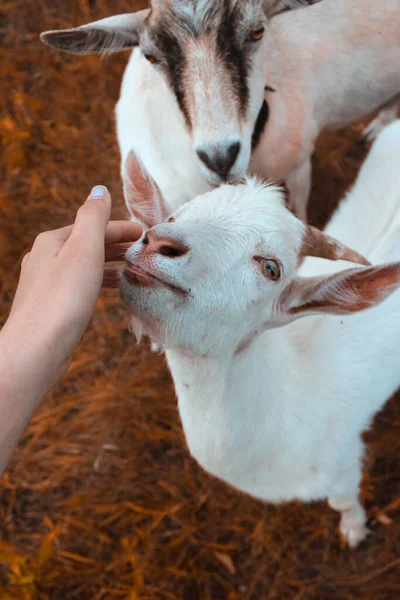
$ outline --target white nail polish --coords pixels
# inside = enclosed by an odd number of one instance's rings
[[[94,198],[103,198],[107,195],[108,191],[106,187],[101,185],[96,185],[98,186],[93,187],[92,192],[91,190],[90,196]]]

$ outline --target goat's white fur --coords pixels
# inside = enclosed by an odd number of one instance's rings
[[[154,227],[159,236],[173,235],[189,244],[190,254],[174,260],[161,256],[152,257],[151,268],[179,285],[193,287],[189,303],[165,289],[150,289],[142,294],[140,287],[122,282],[122,290],[144,332],[167,344],[167,359],[175,382],[180,414],[190,452],[206,470],[259,499],[277,502],[298,498],[306,501],[327,498],[331,507],[341,512],[341,531],[351,545],[356,545],[366,535],[365,515],[358,498],[363,446],[360,435],[369,425],[372,418],[399,385],[400,290],[395,291],[381,303],[367,310],[347,316],[318,315],[294,321],[282,327],[262,329],[273,313],[270,300],[296,277],[296,263],[305,226],[283,208],[278,190],[248,183],[246,191],[225,186],[194,200],[177,211],[175,224]],[[400,261],[400,121],[396,121],[382,132],[374,144],[354,186],[325,230],[377,264]],[[286,270],[277,284],[265,284],[256,279],[248,259],[257,252],[281,258]],[[325,276],[348,268],[348,264],[308,258],[298,271],[301,276]],[[128,250],[128,261],[140,261],[141,241]],[[238,341],[247,337],[252,342],[239,353],[234,352]],[[336,288],[337,293],[352,302],[352,289]],[[243,197],[247,198],[249,208],[244,210]]]

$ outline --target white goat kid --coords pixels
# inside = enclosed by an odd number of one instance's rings
[[[400,383],[400,261],[400,232],[400,121],[380,133],[353,189],[327,228],[329,232],[369,257],[375,266],[346,268],[345,260],[366,264],[361,256],[325,234],[303,224],[283,206],[281,190],[249,180],[245,185],[223,186],[182,206],[168,223],[155,225],[126,253],[128,263],[121,278],[122,296],[134,312],[134,328],[166,346],[167,359],[175,382],[180,413],[190,452],[207,471],[257,498],[277,502],[298,498],[306,501],[327,498],[331,507],[341,512],[340,530],[353,547],[366,535],[365,514],[358,497],[363,447],[360,435]],[[158,205],[164,202],[147,177],[141,182]],[[299,270],[298,264],[304,254],[342,260],[336,264],[320,258],[307,258]]]
[[[283,9],[304,5],[307,0],[197,0],[190,2],[179,0],[152,0],[151,9],[105,19],[73,29],[45,32],[41,37],[45,43],[71,52],[83,54],[113,52],[140,46],[132,55],[125,74],[117,114],[118,135],[122,156],[122,169],[126,191],[130,190],[129,175],[126,164],[130,149],[136,153],[158,184],[167,202],[172,199],[172,208],[214,185],[227,181],[237,181],[245,174],[249,164],[252,144],[258,139],[267,115],[264,99],[265,76],[263,37],[269,16]],[[253,136],[257,124],[257,136]]]
[[[129,168],[129,151],[133,150],[157,183],[170,210],[226,180],[234,182],[248,172],[261,176],[285,181],[289,190],[291,204],[299,217],[305,218],[311,180],[311,156],[316,138],[322,129],[341,127],[386,105],[365,133],[372,139],[383,126],[395,117],[400,85],[400,13],[397,0],[325,0],[304,10],[293,10],[273,17],[266,28],[266,16],[284,7],[302,3],[254,0],[202,1],[187,3],[180,0],[153,1],[153,10],[114,17],[75,29],[44,33],[41,38],[48,44],[77,53],[111,52],[140,44],[140,48],[134,51],[125,73],[117,114],[118,137],[122,155],[122,170],[127,204],[137,214]],[[142,214],[134,215],[142,221]]]

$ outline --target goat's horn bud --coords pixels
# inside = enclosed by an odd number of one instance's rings
[[[371,263],[361,255],[332,237],[311,226],[306,226],[305,234],[300,251],[300,257],[306,256],[310,256],[322,258],[330,260],[342,260],[369,266]]]

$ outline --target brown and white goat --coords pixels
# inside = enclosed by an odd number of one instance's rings
[[[285,7],[300,2],[272,0],[152,0],[152,10],[113,17],[74,29],[44,33],[41,38],[48,44],[77,53],[112,52],[136,46],[126,72],[117,115],[126,193],[130,190],[129,172],[126,168],[129,151],[133,150],[157,183],[172,209],[213,185],[237,181],[247,172],[287,183],[291,204],[298,216],[305,218],[311,180],[311,156],[317,136],[324,129],[341,127],[380,108],[384,109],[366,132],[372,139],[383,125],[395,117],[400,85],[400,13],[398,0],[324,0],[306,9],[287,11],[268,20],[268,16]],[[128,193],[127,201],[132,207],[132,199]]]
[[[196,163],[196,168],[208,183],[214,185],[238,180],[246,173],[250,159],[253,134],[257,118],[266,114],[261,110],[264,102],[265,70],[264,32],[269,25],[269,16],[284,9],[307,4],[307,0],[151,0],[151,8],[132,14],[119,15],[73,29],[46,32],[40,37],[45,43],[73,53],[86,54],[114,52],[140,46],[140,52],[147,60],[148,75],[142,67],[141,75],[148,79],[159,79],[168,85],[160,86],[159,93],[164,97],[171,93],[174,109],[180,112],[185,134],[190,140],[190,156],[179,157]],[[163,106],[162,97],[154,100],[159,106],[159,111],[164,112],[156,121],[165,117],[167,124],[171,113]],[[142,99],[136,97],[131,108],[132,114]],[[135,73],[131,70],[130,84],[135,86]],[[122,129],[130,128],[129,114]],[[168,97],[165,101],[168,109],[172,101]],[[170,128],[169,138],[177,134]],[[130,143],[135,144],[133,130]],[[137,73],[136,82],[140,85],[140,77]],[[127,85],[124,92],[129,93]]]

